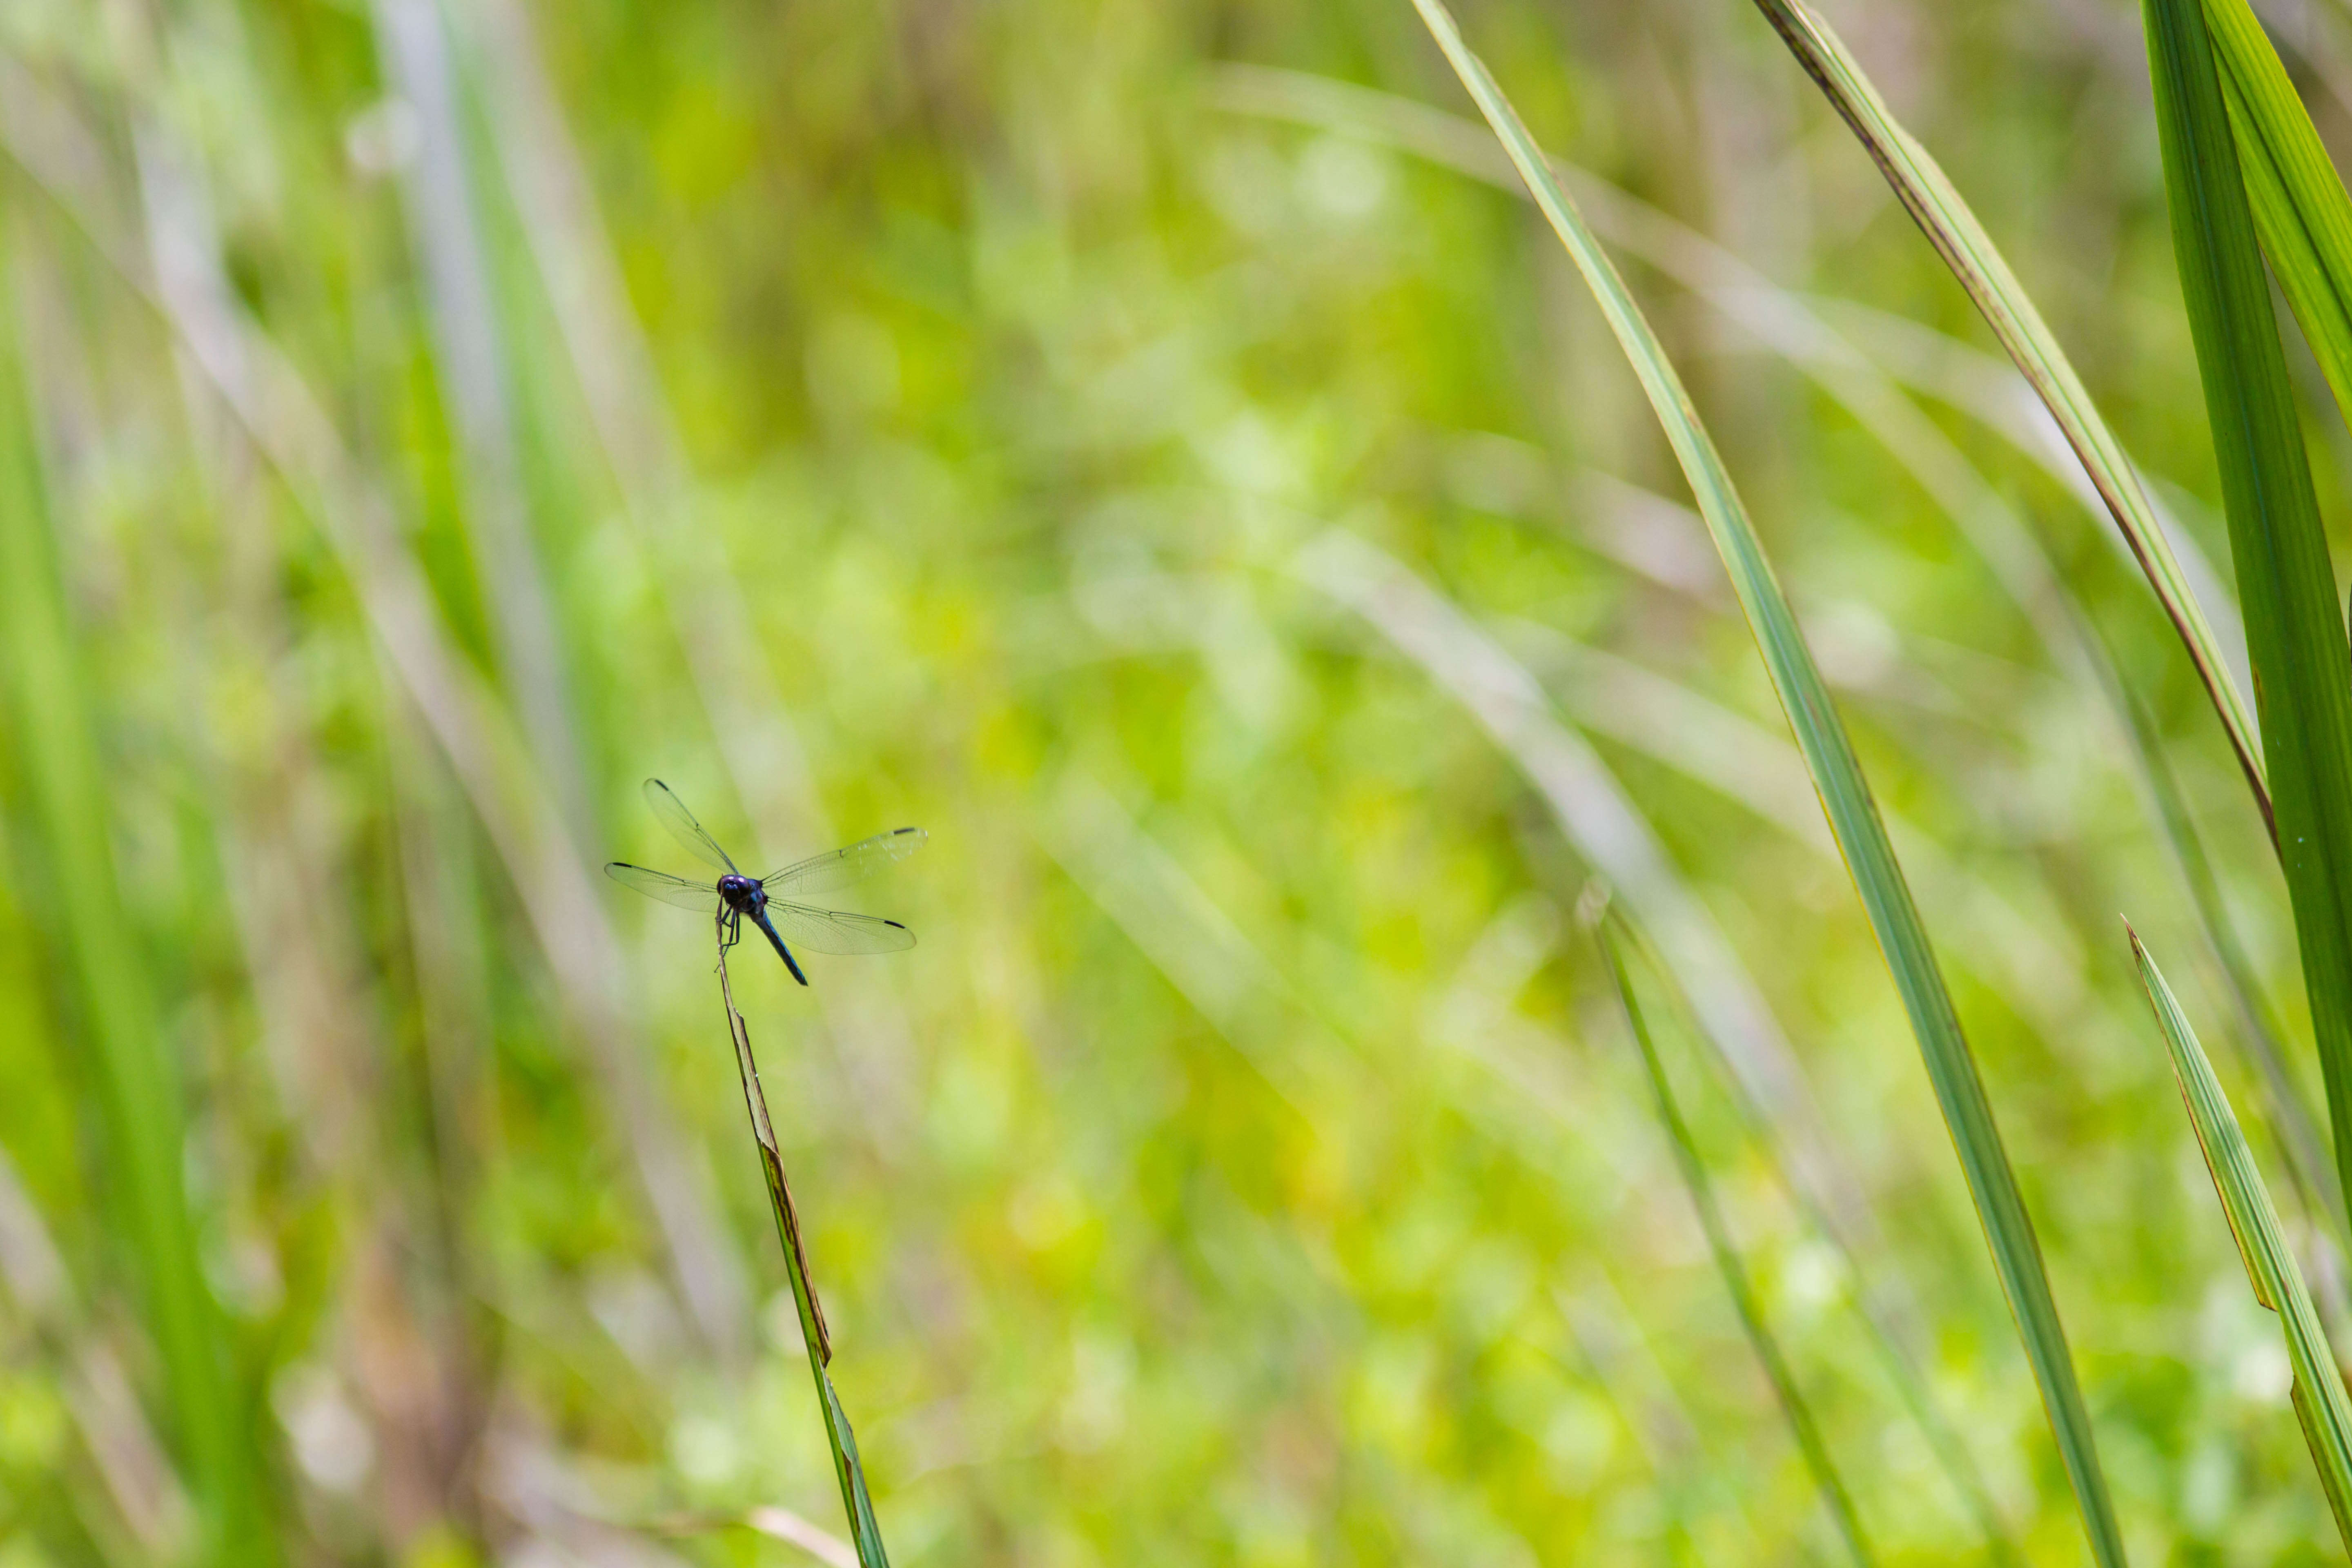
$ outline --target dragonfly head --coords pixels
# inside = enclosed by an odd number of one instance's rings
[[[761,881],[731,871],[719,879],[717,885],[719,892],[729,907],[740,912],[749,913],[756,911],[765,902]]]

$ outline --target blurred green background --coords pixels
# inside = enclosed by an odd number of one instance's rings
[[[1712,1262],[1579,901],[1602,878],[1649,927],[1666,1061],[1767,1311],[1885,1559],[2084,1561],[2071,1500],[1904,1016],[1671,456],[1600,319],[1406,4],[951,0],[873,5],[702,0],[8,0],[0,8],[0,1566],[169,1561],[190,1540],[189,1475],[250,1470],[256,1528],[289,1563],[798,1563],[789,1514],[840,1535],[840,1510],[698,923],[598,878],[608,857],[687,869],[636,795],[655,773],[762,866],[910,822],[930,847],[855,902],[918,929],[910,954],[808,962],[808,992],[750,947],[735,968],[888,1543],[901,1564],[1814,1563],[1840,1550]],[[2078,616],[2155,727],[2289,1039],[2306,1037],[2275,865],[2187,660],[1956,286],[1759,16],[1738,3],[1481,4],[1464,25],[1550,149],[1617,189],[1580,186],[1694,386],[1836,687],[1948,966],[2037,1224],[2136,1558],[2148,1563],[2320,1561],[2332,1528],[2287,1405],[2287,1362],[2247,1288],[2131,971],[2119,910],[2164,958],[2252,1123],[2260,1081]],[[2153,484],[2233,639],[2210,447],[2172,267],[2137,9],[2118,0],[1867,1],[1832,13],[2006,249]],[[2300,0],[2271,19],[2324,132],[2345,131],[2352,40],[2336,0]],[[2302,362],[2324,505],[2345,516],[2347,437]],[[172,1332],[217,1340],[215,1386],[173,1370]]]

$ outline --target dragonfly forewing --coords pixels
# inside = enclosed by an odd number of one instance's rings
[[[761,879],[771,894],[809,894],[831,891],[853,883],[910,855],[927,840],[927,833],[919,827],[902,827],[792,864]]]
[[[696,858],[717,868],[734,873],[738,868],[720,847],[662,781],[649,778],[643,784],[643,794],[649,806],[671,835]]]
[[[605,873],[614,880],[657,900],[679,907],[708,913],[717,911],[722,900],[714,883],[694,882],[663,872],[626,863],[614,862],[605,865]]]

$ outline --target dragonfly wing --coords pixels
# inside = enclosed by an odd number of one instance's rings
[[[902,827],[788,866],[761,879],[771,893],[804,894],[830,891],[850,884],[911,854],[926,841],[929,835],[919,827]]]
[[[787,942],[811,951],[835,955],[861,955],[905,950],[915,945],[915,934],[898,922],[866,915],[824,910],[771,900],[766,910],[778,933]]]
[[[605,865],[605,873],[616,881],[666,903],[703,912],[716,912],[721,900],[715,884],[692,882],[666,873],[625,863],[614,862]]]
[[[646,779],[642,791],[651,810],[678,842],[698,858],[715,868],[733,873],[738,868],[667,785],[657,779]]]

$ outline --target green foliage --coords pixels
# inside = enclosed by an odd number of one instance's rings
[[[0,1563],[163,1562],[225,1496],[203,1445],[243,1450],[257,1537],[305,1562],[792,1561],[951,1563],[1781,1562],[1848,1556],[1685,1189],[1602,960],[1561,911],[1598,876],[1657,940],[1642,998],[1739,1272],[1880,1563],[2079,1557],[2078,1510],[1887,963],[1749,632],[1629,363],[1411,8],[1095,2],[908,6],[26,1],[0,6],[7,549],[48,563],[0,588]],[[1856,38],[1883,94],[1808,12],[1784,11],[1827,102],[1748,5],[1493,3],[1464,20],[1578,198],[1751,515],[1885,819],[2033,1217],[2134,1558],[2273,1563],[2337,1550],[2269,1318],[2244,1299],[2112,925],[2119,907],[2182,954],[2183,1001],[2276,1037],[2255,1063],[2208,1035],[2251,1135],[2304,1139],[2319,1093],[2278,859],[2242,780],[2255,755],[2218,498],[2129,16],[1896,5]],[[859,903],[920,933],[910,953],[810,962],[806,992],[755,952],[729,982],[764,1068],[767,1150],[726,1078],[706,929],[593,876],[614,856],[667,865],[634,789],[657,772],[769,864],[906,822],[935,847]],[[179,1278],[218,1382],[186,1384],[152,1264]],[[180,1240],[147,1245],[121,1121],[161,1136],[139,1157]],[[2300,84],[2334,68],[2326,9],[2281,44]],[[2280,1186],[2289,1237],[2326,1229],[2326,1198]],[[2336,452],[2312,446],[2322,511],[2347,504]]]
[[[2036,1239],[1971,1052],[1886,830],[1822,677],[1723,462],[1657,338],[1523,125],[1436,0],[1415,2],[1591,287],[1666,431],[1745,614],[1905,1006],[1980,1217],[1997,1272],[2015,1316],[2095,1552],[2102,1563],[2123,1562],[2122,1544],[2090,1423]]]
[[[2148,0],[2146,23],[2179,267],[2214,439],[2273,789],[2275,820],[2335,1138],[2339,1184],[2352,1197],[2352,685],[2345,675],[2352,658],[2294,403],[2255,238],[2254,225],[2201,7],[2174,0]]]
[[[96,740],[93,713],[54,540],[47,496],[11,322],[0,317],[0,626],[5,626],[12,752],[32,800],[51,900],[94,1061],[93,1080],[105,1120],[102,1181],[153,1343],[163,1363],[179,1457],[198,1487],[201,1535],[185,1548],[205,1563],[267,1563],[277,1556],[274,1532],[264,1513],[249,1422],[231,1379],[224,1326],[198,1262],[197,1223],[184,1179],[183,1084],[119,882],[108,812],[117,795]]]
[[[2264,255],[2341,409],[2352,410],[2352,205],[2311,121],[2254,14],[2242,0],[2210,0],[2203,16],[2223,92],[2243,185]]]
[[[2115,521],[2197,669],[2267,820],[2273,814],[2264,756],[2224,656],[2137,473],[2041,313],[1969,205],[1932,156],[1892,117],[1874,85],[1834,30],[1802,0],[1757,0],[1758,6],[1861,142],[2050,413]]]

